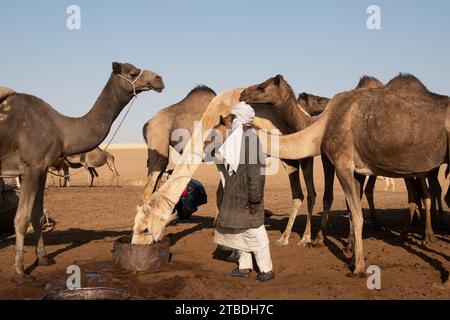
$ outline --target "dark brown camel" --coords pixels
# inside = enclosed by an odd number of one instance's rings
[[[23,182],[20,200],[15,220],[15,229],[16,239],[14,269],[14,279],[18,282],[31,281],[31,277],[24,274],[24,236],[31,220],[33,226],[37,243],[36,251],[38,265],[47,265],[53,263],[47,256],[39,223],[43,214],[43,199],[48,167],[52,166],[59,158],[89,151],[97,147],[109,133],[112,124],[124,107],[128,104],[135,94],[145,91],[154,90],[160,92],[164,89],[162,78],[154,72],[139,69],[130,64],[113,63],[113,71],[104,89],[92,109],[84,116],[80,118],[70,118],[59,113],[44,101],[34,96],[21,93],[12,93],[0,100],[0,176],[23,176]]]
[[[356,90],[339,94],[332,98],[324,112],[319,116],[319,120],[308,128],[297,133],[278,138],[280,143],[277,150],[268,150],[268,154],[276,154],[279,158],[294,159],[302,159],[322,154],[326,155],[335,168],[339,180],[344,190],[351,214],[352,227],[354,234],[354,274],[365,274],[362,235],[363,220],[360,199],[360,188],[361,180],[354,176],[383,176],[396,178],[403,177],[424,177],[438,168],[444,163],[448,163],[448,131],[450,118],[447,114],[450,98],[429,92],[423,84],[411,75],[400,75],[392,80],[384,87],[376,89]],[[277,95],[277,101],[282,100],[280,86],[283,79],[280,75],[261,84],[251,87],[243,92],[241,99],[247,102],[258,103],[271,103],[270,98]],[[280,106],[274,108],[282,114]]]
[[[94,150],[82,154],[71,156],[66,157],[65,160],[69,167],[73,168],[77,168],[84,167],[86,171],[90,174],[90,181],[87,183],[92,187],[94,182],[94,178],[99,176],[95,168],[100,168],[106,164],[112,173],[113,175],[112,179],[110,184],[112,185],[116,180],[116,186],[120,185],[118,180],[119,174],[115,166],[115,160],[113,155],[108,152],[103,150],[99,148],[95,148]]]

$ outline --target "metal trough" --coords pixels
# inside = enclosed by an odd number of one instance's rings
[[[135,272],[139,272],[146,271],[163,267],[169,263],[170,257],[170,239],[166,237],[161,242],[148,245],[139,245],[131,244],[131,236],[127,236],[119,239],[115,242],[112,252],[115,265],[123,269]]]

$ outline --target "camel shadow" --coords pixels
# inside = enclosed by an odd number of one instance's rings
[[[190,221],[184,222],[178,222],[180,221],[173,222],[169,225],[182,224],[188,223],[191,224],[196,224],[192,227],[179,232],[171,233],[167,235],[171,240],[171,246],[176,244],[179,240],[203,229],[214,229],[214,219],[211,217],[193,215]]]
[[[103,240],[107,238],[117,238],[130,235],[132,231],[102,231],[78,229],[70,229],[63,231],[58,231],[50,233],[44,235],[44,239],[46,247],[56,245],[66,245],[66,246],[48,254],[48,258],[52,260],[61,254],[87,244],[93,241]],[[15,238],[8,238],[0,243],[0,250],[15,244]],[[25,239],[25,246],[35,246],[35,240],[33,235],[27,235]],[[36,261],[24,270],[29,275],[38,265]]]
[[[427,246],[422,243],[424,227],[420,225],[411,227],[409,237],[413,239],[405,241],[400,237],[408,213],[406,209],[387,209],[375,211],[380,228],[375,227],[371,219],[369,210],[364,210],[364,224],[363,239],[375,239],[380,240],[392,246],[399,247],[410,253],[415,255],[436,270],[440,272],[442,281],[446,281],[449,277],[449,273],[444,266],[441,261],[426,254],[425,252],[441,256],[445,260],[450,261],[450,257],[444,253],[434,250],[432,246]],[[343,249],[348,245],[349,225],[349,217],[347,211],[332,211],[331,213],[324,243],[328,250],[339,260],[348,265],[351,259],[344,254]],[[275,230],[283,232],[288,220],[288,217],[281,219],[271,219],[268,221],[269,225],[269,230]],[[306,224],[306,216],[302,215],[297,218],[292,230],[301,236]],[[450,244],[448,237],[450,233],[446,228],[435,231],[436,238]],[[317,233],[321,223],[321,215],[314,215],[312,221],[312,230],[313,238]],[[450,215],[444,212],[443,221],[443,225],[448,225],[450,221]],[[335,238],[336,242],[331,240]]]

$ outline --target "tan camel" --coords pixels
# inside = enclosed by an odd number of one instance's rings
[[[116,185],[119,186],[119,182],[118,180],[119,174],[115,166],[115,159],[113,155],[108,152],[103,150],[99,148],[95,148],[95,149],[89,152],[72,156],[69,156],[65,158],[66,165],[73,168],[85,167],[86,172],[90,174],[90,181],[88,181],[88,185],[93,186],[94,182],[94,178],[99,176],[95,168],[100,168],[106,164],[112,173],[113,176],[110,185],[113,185],[114,181],[116,181]]]
[[[175,130],[180,129],[186,130],[192,135],[195,122],[200,120],[207,107],[217,94],[213,90],[205,86],[198,86],[187,94],[187,96],[177,103],[161,110],[144,125],[143,130],[143,135],[148,147],[148,158],[147,162],[148,174],[148,178],[144,193],[144,198],[146,202],[154,191],[155,191],[162,174],[166,171],[169,161],[170,147],[178,147],[177,151],[181,153],[188,141],[172,141],[172,135]]]
[[[199,121],[210,103],[216,95],[209,87],[201,86],[193,89],[181,102],[161,110],[150,120],[146,123],[143,129],[143,134],[148,146],[148,181],[144,193],[144,203],[148,202],[152,193],[155,191],[161,176],[165,171],[169,162],[169,146],[176,147],[176,141],[172,141],[171,136],[174,130],[182,128],[188,131],[191,135],[194,127],[194,122]],[[312,213],[315,200],[315,193],[313,181],[313,163],[309,161],[283,161],[283,165],[288,172],[293,202],[290,218],[285,231],[282,236],[276,243],[281,246],[288,245],[292,227],[304,198],[300,182],[299,169],[300,164],[306,182],[308,193],[308,211]],[[311,118],[311,114],[317,114],[324,110],[328,99],[302,92],[299,97],[299,112],[306,113],[306,117]],[[268,109],[257,111],[255,123],[262,128],[272,129],[277,128],[283,132],[292,132],[280,118]],[[308,232],[302,239],[301,244],[310,245],[310,237]],[[178,151],[183,151],[188,141],[183,141]],[[223,185],[219,184],[217,190],[219,200]],[[224,168],[218,167],[219,173]]]
[[[268,154],[274,153],[280,157],[290,159],[301,159],[324,153],[336,167],[336,173],[345,193],[351,213],[352,228],[354,233],[354,274],[365,274],[362,235],[363,219],[359,196],[361,180],[358,176],[414,177],[419,177],[422,190],[428,191],[423,178],[438,168],[444,163],[448,163],[448,131],[450,120],[448,114],[449,98],[429,92],[421,82],[411,75],[401,75],[391,80],[384,88],[351,91],[336,95],[314,125],[300,132],[279,138],[279,147],[268,150]],[[258,85],[246,89],[241,96],[241,100],[268,103],[267,98],[282,93],[279,89],[282,77],[278,76]],[[426,197],[425,204],[430,207],[430,200]],[[259,131],[267,140],[272,138]],[[427,209],[427,219],[431,218]]]

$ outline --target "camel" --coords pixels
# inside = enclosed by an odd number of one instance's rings
[[[144,202],[148,202],[152,193],[156,190],[162,175],[166,171],[169,160],[169,152],[170,146],[175,147],[176,143],[171,138],[173,131],[181,128],[188,130],[191,135],[194,127],[194,122],[199,121],[210,103],[216,95],[212,89],[204,86],[197,86],[181,101],[160,111],[144,125],[143,130],[144,138],[148,146],[148,180],[144,192]],[[300,182],[299,169],[301,165],[308,192],[308,211],[312,213],[315,200],[315,191],[313,181],[313,163],[309,161],[298,162],[294,161],[283,161],[283,165],[288,172],[293,202],[290,218],[285,231],[277,243],[280,247],[288,245],[292,227],[304,198]],[[325,107],[328,99],[306,93],[301,93],[298,99],[301,111],[309,118],[314,114],[320,113]],[[257,112],[255,123],[262,127],[269,129],[276,127],[284,132],[291,132],[280,118],[272,113],[262,110]],[[310,245],[310,237],[306,234],[300,243],[306,246]],[[184,141],[178,151],[182,152],[189,141]],[[222,191],[222,185],[219,184],[217,190],[218,200]],[[219,172],[224,171],[222,167],[218,166]],[[268,124],[267,120],[273,122]]]
[[[86,153],[76,155],[72,156],[68,156],[65,158],[66,166],[73,168],[77,168],[84,167],[86,171],[90,174],[90,182],[88,180],[88,184],[90,183],[90,187],[92,187],[94,182],[94,178],[99,176],[95,168],[100,168],[106,164],[112,173],[113,175],[110,185],[111,184],[112,186],[115,180],[118,187],[119,183],[118,178],[119,174],[115,166],[114,160],[114,156],[108,152],[101,149],[97,147],[93,150]]]
[[[52,175],[56,175],[59,179],[59,187],[69,187],[70,181],[69,170],[69,166],[65,158],[59,158],[53,165],[48,168],[48,172]]]
[[[444,163],[448,163],[450,116],[449,109],[449,97],[432,93],[414,76],[401,74],[382,88],[349,91],[336,95],[329,103],[326,109],[315,123],[306,129],[297,133],[275,138],[280,141],[278,146],[266,150],[268,154],[274,154],[278,157],[288,159],[302,159],[323,154],[328,158],[335,168],[338,179],[344,191],[351,214],[351,222],[354,244],[352,261],[355,275],[365,275],[362,236],[363,220],[360,199],[360,188],[363,176],[383,176],[395,178],[405,178],[418,177],[420,186],[424,194],[429,193],[423,178],[435,171]],[[282,76],[277,76],[261,84],[248,88],[242,93],[241,100],[254,103],[272,103],[275,95],[278,101],[282,99],[280,85],[283,80]],[[259,130],[258,135],[270,140],[272,137]],[[278,112],[282,113],[281,106],[272,105]],[[427,196],[424,203],[429,207],[431,201]],[[430,220],[428,209],[426,220]]]
[[[303,92],[304,93],[300,93],[298,97],[297,102],[300,107],[300,111],[302,111],[302,109],[307,112],[307,116],[316,117],[320,115],[325,109],[330,99],[328,98],[314,95]]]
[[[175,148],[178,142],[172,140],[172,133],[178,129],[183,129],[187,130],[192,134],[195,122],[200,120],[202,115],[210,103],[216,95],[214,91],[206,86],[197,86],[188,93],[187,96],[177,103],[161,110],[144,125],[143,130],[143,135],[148,147],[148,158],[147,162],[148,174],[148,179],[145,187],[144,196],[146,202],[154,191],[155,191],[162,174],[166,171],[169,163],[169,159],[170,147]],[[182,152],[183,147],[189,141],[183,141],[181,147],[177,152]]]
[[[147,201],[151,195],[156,189],[162,174],[167,170],[169,159],[170,147],[175,148],[177,144],[171,140],[171,136],[174,130],[182,128],[192,133],[195,121],[200,121],[209,104],[216,95],[213,90],[205,86],[198,86],[190,91],[184,99],[177,103],[161,110],[144,125],[143,130],[143,136],[148,148],[148,158],[147,162],[148,174],[148,179],[145,187],[144,196],[144,201]],[[329,99],[306,93],[301,93],[298,98],[299,104],[311,117],[319,114],[324,110]],[[183,141],[177,152],[182,153],[184,148],[188,141]]]
[[[113,62],[112,67],[112,72],[106,85],[93,107],[86,115],[80,118],[70,118],[59,113],[45,102],[37,97],[22,93],[10,92],[0,98],[0,176],[23,176],[23,181],[20,200],[15,220],[15,232],[16,238],[14,268],[14,280],[19,283],[33,281],[32,277],[24,273],[24,235],[31,221],[37,243],[36,247],[37,265],[48,265],[55,262],[47,256],[39,223],[43,214],[43,199],[48,167],[52,166],[61,157],[87,152],[97,147],[107,136],[113,122],[133,97],[142,92],[152,90],[162,92],[164,86],[161,76],[151,71],[137,68],[130,64]]]

